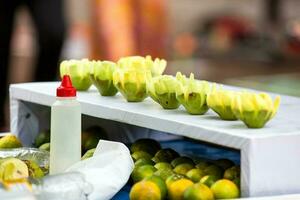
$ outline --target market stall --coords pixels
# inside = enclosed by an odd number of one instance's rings
[[[128,103],[118,95],[111,97],[103,97],[99,95],[96,89],[93,87],[87,91],[78,93],[78,100],[82,107],[82,115],[93,117],[93,123],[103,123],[103,120],[108,120],[106,124],[111,125],[112,121],[117,122],[120,129],[111,134],[127,134],[132,140],[143,137],[151,132],[159,136],[159,132],[164,132],[193,139],[193,140],[215,144],[226,151],[226,147],[232,149],[238,150],[240,156],[241,166],[241,192],[243,197],[252,197],[299,193],[300,186],[298,181],[300,177],[298,170],[300,164],[298,144],[300,140],[300,134],[299,130],[300,122],[297,115],[300,110],[300,100],[294,97],[282,96],[282,102],[277,115],[271,122],[261,129],[249,129],[239,121],[223,121],[219,119],[210,111],[205,115],[200,116],[194,115],[188,115],[184,112],[182,107],[176,110],[163,110],[149,99],[139,103]],[[30,145],[42,126],[49,126],[49,108],[55,100],[55,90],[59,83],[55,82],[51,83],[29,83],[12,85],[10,89],[11,114],[11,128],[12,132],[17,134],[26,145]],[[241,89],[225,86],[233,90]]]

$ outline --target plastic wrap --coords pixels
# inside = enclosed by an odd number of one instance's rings
[[[40,167],[47,168],[49,167],[49,152],[35,148],[30,148],[25,147],[21,148],[5,149],[1,149],[0,154],[0,158],[4,158],[13,157],[23,160],[31,160],[36,162]]]
[[[47,176],[42,179],[33,186],[34,193],[38,200],[87,200],[89,195],[92,191],[92,185],[87,182],[83,174],[76,172],[70,172],[68,173],[64,173],[55,175]]]

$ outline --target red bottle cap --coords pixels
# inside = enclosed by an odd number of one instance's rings
[[[57,88],[57,97],[76,97],[76,90],[72,85],[72,83],[69,75],[64,75],[62,79],[61,85]]]

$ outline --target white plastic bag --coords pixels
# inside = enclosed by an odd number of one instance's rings
[[[79,162],[70,167],[67,171],[76,171],[80,172],[84,175],[87,182],[93,186],[93,190],[91,194],[88,199],[91,200],[108,200],[112,198],[127,182],[134,167],[133,161],[131,157],[129,150],[123,143],[100,140],[94,153],[93,157],[87,159]]]
[[[3,200],[37,200],[31,192],[27,191],[20,191],[8,192],[5,190],[0,189],[0,199]]]

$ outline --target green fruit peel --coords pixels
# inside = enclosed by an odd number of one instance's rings
[[[71,79],[73,85],[77,90],[82,91],[88,90],[92,83],[89,76],[91,66],[91,62],[87,59],[84,59],[80,60],[66,60],[60,63],[60,76],[62,77],[65,75],[69,75]]]
[[[188,113],[192,114],[199,115],[205,114],[208,110],[207,102],[206,100],[208,92],[209,94],[210,88],[210,84],[206,81],[202,81],[196,80],[194,79],[194,75],[195,74],[191,73],[189,78],[187,78],[179,72],[177,72],[176,77],[176,78],[179,82],[179,87],[177,87],[176,94],[177,100],[184,106]]]
[[[176,90],[179,86],[179,82],[172,76],[168,75],[160,75],[162,76],[158,76],[151,79],[147,82],[147,90],[151,98],[158,103],[165,109],[177,109],[180,105],[180,104],[176,97]]]
[[[115,70],[113,74],[113,82],[115,86],[125,99],[129,102],[140,102],[144,100],[148,95],[147,93],[146,86],[147,79],[151,79],[151,75],[150,71],[140,70],[126,69],[122,69],[120,68]]]
[[[237,95],[232,103],[232,109],[236,117],[242,121],[250,128],[260,128],[264,127],[266,123],[274,117],[279,107],[280,103],[280,96],[277,96],[274,101],[272,99],[268,94],[264,93],[260,93],[258,94],[250,92],[242,92],[238,95]]]
[[[224,90],[221,88],[217,89],[215,84],[214,83],[212,90],[207,96],[207,105],[220,116],[221,119],[226,120],[237,120],[237,118],[234,113],[232,109],[231,105],[234,99],[237,94],[236,92]]]
[[[114,62],[106,61],[92,61],[90,73],[90,77],[92,82],[96,87],[101,95],[104,96],[113,96],[118,92],[116,87],[114,86],[113,81],[113,74],[116,68],[116,64]]]
[[[163,59],[156,58],[155,60],[152,60],[151,56],[141,57],[143,56],[132,56],[128,57],[124,57],[119,60],[117,64],[118,64],[118,68],[122,69],[141,70],[146,71],[150,71],[152,76],[157,76],[161,75],[164,71],[166,67],[167,63],[167,61]]]

